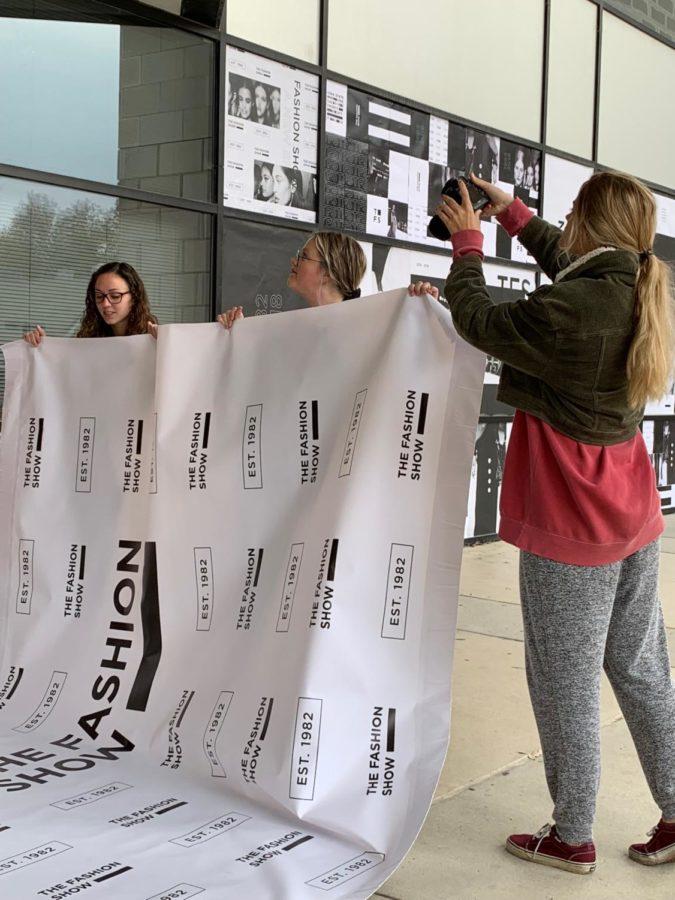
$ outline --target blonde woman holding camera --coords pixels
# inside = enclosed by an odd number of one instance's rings
[[[494,215],[511,236],[517,236],[552,281],[516,303],[493,304],[483,278],[480,215],[472,209],[465,184],[461,186],[462,204],[443,196],[437,213],[451,233],[454,257],[445,292],[458,333],[471,344],[503,361],[498,398],[516,408],[502,483],[500,536],[520,549],[520,582],[527,679],[542,746],[554,822],[534,834],[511,834],[505,848],[522,859],[584,874],[594,871],[597,859],[592,830],[600,771],[600,681],[604,667],[631,732],[651,793],[662,815],[647,841],[630,846],[632,860],[649,866],[675,861],[675,698],[658,587],[659,543],[663,522],[654,471],[639,427],[646,402],[665,393],[673,365],[672,298],[668,267],[653,254],[657,209],[652,193],[637,179],[611,171],[593,175],[581,188],[562,231],[544,222],[523,204],[489,182],[473,179],[491,200],[481,215]]]

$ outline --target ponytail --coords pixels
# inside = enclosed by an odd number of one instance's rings
[[[313,236],[316,248],[328,275],[345,301],[360,297],[360,286],[367,269],[367,262],[365,254],[358,242],[350,236],[335,232],[315,232]]]
[[[634,295],[635,332],[629,349],[627,362],[628,398],[630,406],[636,409],[643,407],[648,400],[657,400],[665,394],[673,370],[674,340],[671,279],[669,267],[650,251],[643,251],[640,255]]]
[[[665,394],[673,368],[675,348],[670,270],[664,262],[654,255],[652,248],[656,230],[657,208],[653,193],[637,179],[624,173],[605,171],[595,173],[580,188],[559,246],[573,256],[581,255],[600,247],[613,247],[635,253],[639,259],[634,292],[634,330],[626,365],[628,402],[633,409],[642,409],[648,400],[658,400]]]

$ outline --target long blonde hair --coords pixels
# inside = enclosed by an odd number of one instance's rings
[[[356,240],[350,236],[335,232],[315,232],[313,236],[316,248],[328,274],[345,300],[360,296],[359,286],[365,274],[367,267],[367,261],[364,251]]]
[[[652,192],[636,178],[619,172],[601,172],[595,174],[582,185],[560,243],[560,249],[574,255],[582,254],[599,247],[609,246],[634,252],[639,256],[634,293],[634,332],[627,358],[628,398],[631,408],[639,409],[649,400],[656,400],[663,396],[673,369],[674,353],[673,301],[670,268],[653,254],[653,245],[656,229],[656,203]]]

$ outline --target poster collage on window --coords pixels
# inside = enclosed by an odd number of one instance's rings
[[[324,227],[402,240],[450,250],[450,244],[428,234],[428,226],[446,181],[471,172],[513,192],[532,208],[539,208],[540,151],[523,143],[518,144],[372,95],[330,80],[326,87],[325,132],[326,148],[322,187],[325,202]],[[314,74],[229,46],[227,54],[224,203],[228,206],[310,223],[317,220],[318,186],[319,77]],[[525,250],[492,222],[485,222],[485,255],[532,263]]]
[[[327,85],[325,128],[326,132],[325,215],[327,227],[360,232],[375,236],[401,239],[437,247],[449,248],[449,242],[440,241],[428,233],[428,226],[447,180],[471,173],[516,193],[529,207],[538,208],[540,169],[540,154],[538,150],[395,103],[330,80]],[[485,222],[485,255],[532,262],[523,248],[492,222]]]
[[[424,253],[421,246],[450,250],[450,246],[428,234],[428,225],[446,180],[471,171],[521,198],[530,208],[539,209],[542,165],[539,150],[396,103],[331,80],[326,85],[325,132],[325,172],[321,172],[325,229],[371,235],[373,243],[362,241],[369,265],[362,289],[364,295],[398,286],[408,278],[429,280],[441,289],[449,266],[447,256]],[[227,56],[225,203],[230,206],[310,223],[317,222],[318,187],[319,76],[230,47]],[[513,410],[496,400],[501,364],[488,356],[471,483],[465,537],[489,536],[497,533],[499,494]],[[534,263],[522,246],[493,222],[483,222],[485,256],[511,261],[509,265],[485,263],[486,280],[495,303],[517,300],[536,288],[535,271],[512,263]],[[664,510],[675,509],[675,382],[663,399],[646,407],[643,434],[653,461]],[[286,243],[277,232],[273,246],[249,248],[253,233],[245,235],[246,225],[240,223],[241,241],[232,236],[239,255],[256,259],[256,271],[271,268],[269,290],[256,290],[255,313],[293,309],[297,302],[283,287],[289,252],[310,235],[289,234]],[[560,228],[582,183],[594,173],[592,167],[547,154],[542,216]],[[655,251],[662,258],[675,263],[675,199],[657,195],[658,217]],[[380,237],[421,244],[420,252],[378,243]],[[279,258],[269,264],[276,247]]]

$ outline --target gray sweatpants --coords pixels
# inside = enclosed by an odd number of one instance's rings
[[[651,792],[666,819],[675,819],[675,692],[671,676],[666,635],[658,593],[659,543],[658,539],[620,562],[594,567],[569,565],[520,551],[520,588],[523,617],[527,679],[542,746],[547,782],[554,804],[553,817],[561,838],[571,844],[591,841],[600,771],[600,684],[603,665],[630,730]]]

